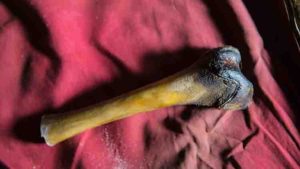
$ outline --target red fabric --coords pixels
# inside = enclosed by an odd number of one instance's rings
[[[300,55],[291,33],[291,29],[284,11],[284,6],[280,0],[244,0],[128,0],[124,1],[114,0],[105,1],[99,0],[2,0],[0,4],[0,137],[0,168],[104,168],[128,169],[143,168],[264,168],[299,168],[300,162],[298,125],[299,121],[299,87]],[[185,68],[199,57],[208,49],[225,45],[232,45],[240,49],[242,54],[243,72],[254,84],[255,90],[253,102],[246,111],[223,111],[215,109],[205,109],[193,106],[172,107],[138,115],[87,131],[54,147],[48,147],[39,136],[39,124],[41,115],[47,113],[60,113],[89,105],[110,98],[160,79]]]

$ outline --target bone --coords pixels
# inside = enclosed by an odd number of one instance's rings
[[[191,66],[180,72],[155,83],[98,104],[90,106],[86,108],[66,113],[45,115],[42,117],[40,131],[41,129],[41,136],[44,138],[47,145],[52,146],[86,130],[143,112],[147,112],[161,108],[179,105],[195,105],[207,107],[214,107],[222,109],[233,110],[245,109],[252,100],[253,90],[253,86],[245,77],[241,72],[239,65],[241,61],[240,53],[236,48],[229,46],[214,49],[208,52]]]

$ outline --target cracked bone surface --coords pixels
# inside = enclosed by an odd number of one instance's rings
[[[82,109],[66,113],[45,115],[42,118],[40,130],[41,130],[41,135],[45,140],[48,145],[52,146],[86,130],[139,113],[176,105],[187,105],[192,104],[202,106],[213,106],[219,108],[234,110],[242,109],[246,108],[252,99],[253,91],[253,85],[244,76],[241,72],[239,65],[241,61],[241,57],[239,52],[236,48],[229,46],[214,49],[208,52],[191,66],[180,72],[155,83],[136,90],[104,102]]]

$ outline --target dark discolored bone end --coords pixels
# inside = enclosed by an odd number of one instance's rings
[[[245,109],[252,100],[253,92],[253,86],[251,82],[247,80],[245,76],[242,73],[240,69],[241,57],[240,52],[236,48],[229,46],[225,46],[227,47],[220,48],[216,50],[212,53],[214,58],[210,61],[209,66],[210,71],[217,76],[222,79],[226,86],[228,86],[228,90],[222,96],[218,101],[218,105],[220,108],[227,109],[235,110],[240,109]]]

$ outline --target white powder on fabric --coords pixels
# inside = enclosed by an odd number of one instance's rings
[[[113,169],[128,169],[128,165],[126,161],[121,157],[119,152],[118,149],[115,144],[113,144],[111,140],[112,140],[108,131],[106,127],[104,130],[104,137],[107,148],[108,147],[110,154],[110,155],[114,156],[112,158],[114,162],[114,164]]]

